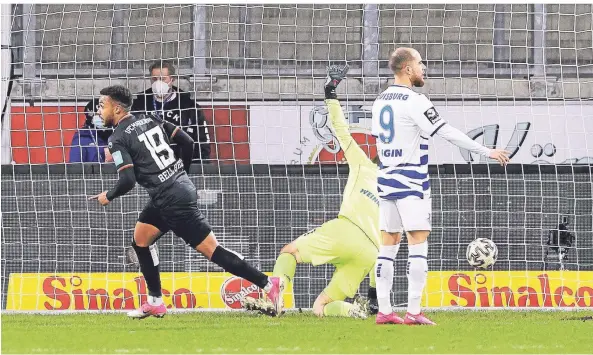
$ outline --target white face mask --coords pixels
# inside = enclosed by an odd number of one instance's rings
[[[164,99],[169,93],[170,88],[168,84],[163,81],[159,80],[158,80],[154,82],[153,81],[152,87],[153,93],[155,98],[159,101],[163,101]]]
[[[100,115],[95,115],[92,120],[92,123],[96,129],[101,129],[105,128],[104,123]]]

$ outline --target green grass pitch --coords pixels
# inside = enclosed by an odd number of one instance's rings
[[[336,353],[460,353],[494,354],[501,353],[593,353],[593,320],[588,320],[593,314],[592,310],[575,312],[517,312],[505,311],[483,312],[433,312],[428,315],[439,324],[435,327],[394,325],[376,326],[373,317],[365,320],[330,318],[318,319],[309,313],[290,313],[280,318],[276,318],[244,313],[197,313],[169,314],[163,319],[150,318],[141,321],[127,319],[124,314],[25,315],[21,314],[3,314],[1,319],[2,327],[1,353],[299,353],[331,354]]]

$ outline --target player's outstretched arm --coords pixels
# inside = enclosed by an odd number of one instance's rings
[[[120,196],[122,196],[134,188],[136,181],[136,179],[134,171],[132,158],[124,147],[117,142],[110,144],[111,148],[110,149],[115,164],[118,169],[118,174],[119,176],[118,181],[113,188],[106,192],[105,196],[108,201],[109,202]]]
[[[348,164],[352,165],[370,161],[367,156],[350,134],[348,124],[345,119],[344,115],[336,94],[336,89],[339,84],[344,78],[349,68],[348,65],[344,66],[333,65],[327,68],[328,74],[325,86],[325,102],[329,111],[328,115],[330,119],[337,138],[343,151]]]
[[[181,129],[168,122],[164,122],[163,127],[165,131],[172,141],[176,143],[181,149],[181,157],[184,166],[184,170],[188,173],[190,168],[193,157],[194,149],[194,141],[191,136]]]
[[[473,152],[487,156],[498,161],[503,166],[509,162],[509,152],[505,150],[491,149],[485,147],[471,139],[466,135],[464,133],[448,124],[446,124],[437,131],[438,135],[459,147],[469,150]]]
[[[105,191],[88,199],[97,199],[101,205],[105,206],[114,199],[125,194],[135,187],[136,179],[133,167],[133,162],[131,157],[123,145],[118,142],[114,142],[110,141],[108,147],[112,158],[118,170],[119,177],[118,181],[114,187],[108,191]]]
[[[487,156],[498,161],[502,165],[506,165],[509,160],[508,156],[510,152],[504,150],[490,149],[485,147],[471,139],[462,132],[448,124],[438,113],[431,102],[423,95],[417,95],[413,100],[409,109],[413,120],[419,126],[421,130],[433,136],[436,134],[447,140],[457,146],[482,155]]]
[[[130,166],[119,171],[119,176],[118,181],[114,187],[108,191],[105,191],[97,195],[89,197],[89,200],[98,200],[99,203],[104,206],[108,204],[113,200],[118,197],[124,195],[135,187],[136,179],[134,169]]]
[[[109,201],[111,201],[116,198],[124,195],[131,190],[132,190],[135,185],[136,181],[134,170],[132,167],[128,167],[119,171],[119,176],[118,181],[114,187],[106,193],[106,196]]]

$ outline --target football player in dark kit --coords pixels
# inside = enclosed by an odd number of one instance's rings
[[[160,236],[170,230],[203,255],[226,271],[249,281],[263,289],[273,303],[282,302],[279,296],[281,291],[279,278],[267,276],[247,263],[241,256],[219,245],[205,217],[197,208],[197,191],[186,173],[190,165],[193,152],[193,141],[188,134],[168,122],[160,123],[150,117],[138,118],[129,113],[133,100],[129,89],[118,85],[105,88],[101,91],[99,114],[107,127],[115,127],[112,135],[109,139],[108,147],[119,174],[119,179],[113,189],[89,198],[98,200],[101,205],[105,206],[114,199],[125,194],[133,188],[136,182],[147,189],[150,199],[139,217],[135,227],[133,247],[138,257],[141,272],[144,276],[149,293],[148,301],[138,309],[128,313],[128,317],[141,319],[150,316],[163,317],[167,311],[162,299],[158,256],[152,254],[149,248]],[[170,140],[182,147],[182,160],[176,158],[169,144]]]

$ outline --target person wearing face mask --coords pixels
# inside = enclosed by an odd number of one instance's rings
[[[192,99],[190,93],[181,90],[174,85],[175,68],[170,62],[164,61],[157,61],[150,66],[149,70],[151,78],[151,87],[144,92],[138,94],[133,104],[131,111],[134,114],[142,114],[151,115],[162,121],[167,121],[183,129],[194,141],[194,149],[193,162],[202,163],[208,163],[210,158],[210,141],[204,114],[199,104]],[[172,147],[177,154],[179,148],[174,145]]]
[[[99,99],[97,98],[88,102],[84,109],[85,119],[84,125],[74,134],[71,144],[69,159],[69,163],[80,162],[91,162],[98,163],[105,162],[105,154],[104,149],[107,145],[108,139],[111,135],[113,130],[105,127],[102,119],[97,113],[99,106]]]

